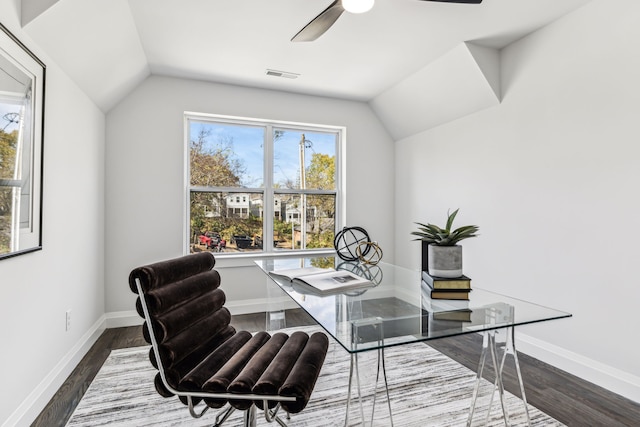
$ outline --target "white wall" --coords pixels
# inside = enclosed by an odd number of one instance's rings
[[[115,317],[134,308],[134,297],[127,285],[128,274],[136,266],[180,255],[183,251],[184,207],[184,135],[183,112],[188,111],[347,127],[347,225],[362,225],[385,250],[385,260],[393,261],[393,236],[394,144],[367,104],[363,103],[163,77],[151,76],[107,115],[106,247],[106,311]],[[255,266],[251,269],[220,269],[229,304],[243,305],[249,300],[260,299],[262,295],[256,288],[263,288],[264,276]]]
[[[443,223],[448,209],[461,208],[456,225],[478,224],[481,236],[464,242],[465,271],[476,285],[570,312],[574,318],[523,327],[521,340],[530,352],[640,402],[640,346],[638,342],[640,288],[636,268],[639,256],[640,163],[640,81],[640,2],[633,0],[597,0],[502,50],[502,104],[400,141],[396,145],[396,191],[412,204],[399,204],[396,213],[396,260],[411,266],[419,265],[419,246],[408,244],[414,221]]]
[[[46,64],[46,92],[44,150],[43,250],[0,261],[0,343],[0,374],[3,391],[0,401],[0,425],[28,425],[44,406],[95,338],[104,313],[104,249],[104,142],[105,120],[101,112],[29,37],[19,24],[18,2],[0,0],[0,20]],[[65,332],[65,312],[68,308],[72,310],[71,331]]]

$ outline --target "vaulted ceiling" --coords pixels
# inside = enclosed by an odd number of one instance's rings
[[[344,13],[330,30],[313,42],[290,42],[291,37],[330,4],[330,0],[22,0],[22,19],[24,29],[103,111],[108,111],[150,74],[163,75],[378,103],[395,87],[419,76],[424,79],[446,78],[441,74],[428,73],[425,69],[458,49],[461,44],[498,49],[574,10],[591,0],[485,0],[480,4],[457,4],[412,0],[377,0],[372,10],[363,14]],[[289,72],[298,75],[296,79],[268,76],[267,69]],[[440,83],[434,80],[428,83],[436,86]],[[486,79],[491,86],[493,77]]]

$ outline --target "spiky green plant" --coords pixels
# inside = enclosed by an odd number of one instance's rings
[[[433,245],[444,246],[453,246],[462,240],[473,237],[476,237],[479,227],[474,225],[460,227],[452,231],[453,222],[459,210],[457,209],[448,215],[446,226],[444,229],[432,224],[428,224],[416,223],[420,231],[414,231],[410,233],[414,235],[419,237],[413,240],[421,240]]]

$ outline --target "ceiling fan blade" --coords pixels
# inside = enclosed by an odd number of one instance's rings
[[[424,1],[445,2],[450,3],[455,3],[474,4],[478,4],[482,3],[482,0],[421,0]]]
[[[298,42],[314,41],[328,30],[342,14],[345,10],[342,5],[342,0],[336,0],[311,21],[294,36],[290,41]]]

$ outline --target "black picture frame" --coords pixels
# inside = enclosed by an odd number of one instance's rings
[[[42,232],[44,121],[46,65],[0,22],[0,260],[36,251],[42,249]]]

